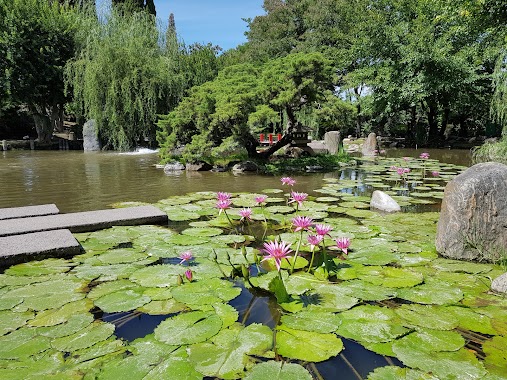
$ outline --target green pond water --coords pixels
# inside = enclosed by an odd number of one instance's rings
[[[64,212],[101,208],[114,203],[115,208],[149,201],[168,213],[169,226],[119,227],[76,235],[86,252],[70,259],[50,259],[7,267],[0,276],[0,378],[125,379],[373,379],[506,379],[507,370],[507,298],[489,293],[490,280],[504,272],[500,266],[443,259],[433,249],[439,205],[445,183],[464,170],[469,158],[462,154],[451,163],[437,162],[438,152],[430,151],[430,160],[416,160],[421,151],[388,152],[388,159],[363,162],[359,169],[349,168],[332,173],[296,177],[295,187],[282,186],[279,177],[215,173],[168,175],[152,167],[157,158],[152,155],[87,154],[68,152],[7,152],[0,161],[3,189],[0,207],[54,202]],[[305,238],[314,231],[295,232],[292,220],[298,214],[333,228],[314,250],[315,260]],[[272,259],[262,261],[262,241],[284,240],[298,253],[298,261],[283,260],[279,274]],[[375,188],[389,192],[400,204],[404,212],[386,215],[368,209],[370,194]],[[216,191],[232,192],[230,208],[219,214],[216,205]],[[301,206],[288,202],[291,190],[310,193]],[[335,238],[351,239],[347,256],[336,246]],[[248,206],[253,210],[251,222],[241,222],[238,212]],[[256,206],[255,195],[267,194],[266,204]],[[180,254],[190,251],[194,259],[181,263]],[[409,173],[398,174],[394,167],[411,168]]]

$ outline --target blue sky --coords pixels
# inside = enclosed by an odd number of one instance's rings
[[[264,13],[262,6],[264,0],[155,0],[157,18],[166,26],[170,13],[174,13],[177,33],[187,46],[195,42],[204,43],[210,42],[214,45],[220,45],[225,51],[247,41],[244,33],[247,29],[247,25],[241,18],[253,18]],[[98,8],[103,4],[110,4],[110,0],[97,0]]]

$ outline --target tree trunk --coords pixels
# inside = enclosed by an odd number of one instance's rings
[[[412,106],[410,111],[411,113],[411,117],[410,122],[407,129],[405,137],[407,141],[413,141],[414,139],[414,132],[418,121],[417,116],[417,108],[414,104],[414,106]]]
[[[50,143],[52,135],[53,130],[48,116],[36,113],[34,112],[33,117],[36,129],[38,142],[43,143]]]
[[[459,137],[464,137],[464,138],[468,137],[468,127],[466,121],[467,118],[466,115],[460,115],[459,120],[460,129],[459,130]]]
[[[450,113],[450,109],[447,107],[445,107],[443,115],[441,125],[439,133],[440,137],[445,137],[445,134],[449,120]]]
[[[248,157],[254,159],[266,159],[270,157],[274,153],[278,150],[292,142],[291,134],[285,134],[279,141],[272,145],[267,149],[261,152],[257,152],[257,148],[259,144],[255,137],[250,134],[250,135],[245,138],[245,144],[244,144],[248,154]]]
[[[428,113],[428,118],[429,130],[428,141],[433,142],[437,140],[438,138],[438,129],[437,114],[437,110],[435,104],[430,103],[428,106],[429,106]]]
[[[361,106],[359,101],[360,91],[358,87],[354,88],[354,92],[356,96],[356,100],[357,104],[356,107],[357,111],[356,124],[356,137],[360,137],[361,135]]]
[[[61,106],[54,104],[56,105],[53,105],[49,108],[48,113],[50,116],[50,123],[53,128],[53,130],[55,130],[60,133],[64,131],[63,118],[63,105],[59,105]]]

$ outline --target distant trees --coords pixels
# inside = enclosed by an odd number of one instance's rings
[[[323,97],[324,91],[332,88],[332,69],[329,61],[317,53],[296,53],[270,61],[263,66],[257,67],[251,64],[242,64],[230,66],[222,70],[215,79],[193,88],[175,109],[159,124],[163,127],[159,132],[157,138],[161,146],[161,154],[163,158],[169,158],[173,147],[186,143],[184,157],[189,160],[211,155],[214,148],[220,148],[223,143],[229,144],[232,139],[246,149],[250,157],[260,157],[256,150],[258,143],[254,134],[266,127],[266,123],[279,122],[279,112],[285,112],[288,118],[288,130],[297,124],[297,111]]]
[[[151,15],[156,16],[156,11],[155,7],[154,0],[112,0],[112,5],[117,7],[117,11],[129,13],[132,13],[141,11],[145,11]]]
[[[75,48],[74,37],[77,30],[77,13],[72,7],[62,6],[56,2],[51,2],[39,0],[0,0],[0,65],[0,109],[24,106],[29,114],[33,117],[39,141],[48,142],[52,135],[53,129],[61,130],[63,126],[63,115],[64,107],[69,99],[64,92],[63,73],[65,64],[74,54]]]

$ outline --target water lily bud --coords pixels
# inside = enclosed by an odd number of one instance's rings
[[[249,279],[250,275],[248,268],[243,264],[241,266],[241,270],[243,278],[245,278],[247,280]]]

